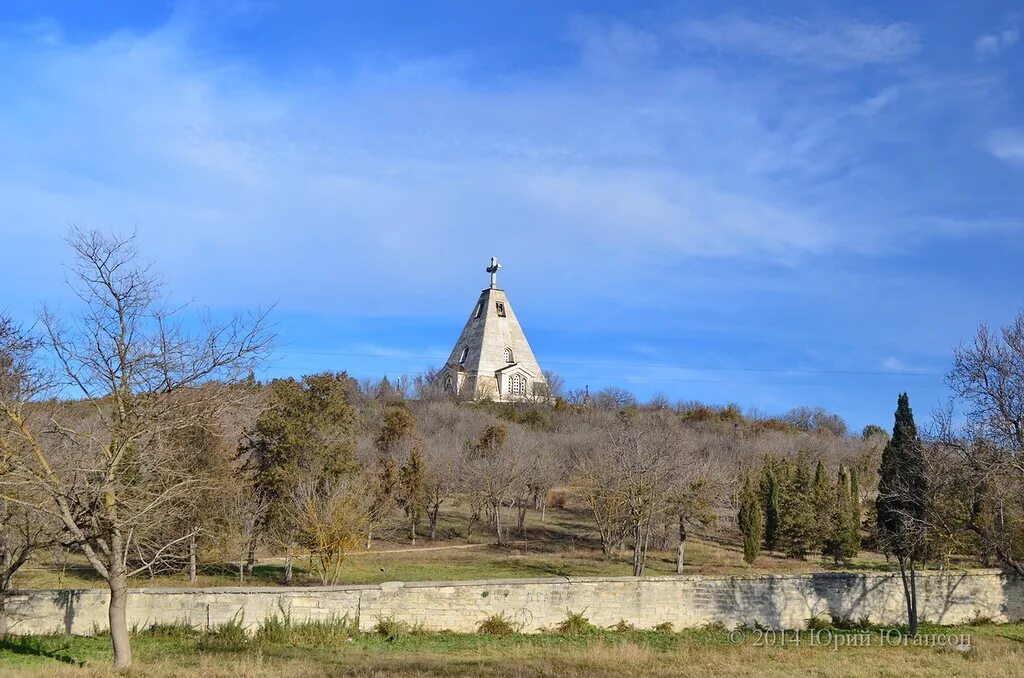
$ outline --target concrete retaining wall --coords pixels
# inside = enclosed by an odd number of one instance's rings
[[[772,628],[802,628],[809,617],[832,615],[856,620],[866,616],[874,623],[902,623],[906,612],[899,575],[828,573],[790,576],[585,577],[447,582],[418,582],[309,588],[133,589],[129,604],[129,625],[142,628],[154,623],[186,622],[202,627],[215,627],[236,618],[252,627],[271,615],[288,612],[295,621],[347,616],[366,630],[386,616],[433,630],[474,631],[481,620],[492,614],[504,614],[530,631],[553,627],[570,611],[581,612],[597,625],[611,625],[623,620],[644,629],[669,621],[678,629],[718,622],[728,626],[761,624]],[[951,625],[984,616],[999,621],[1024,620],[1024,582],[993,571],[928,573],[919,576],[919,608],[923,619]],[[107,591],[95,589],[18,591],[9,594],[5,602],[8,630],[17,633],[67,632],[86,635],[107,627]]]

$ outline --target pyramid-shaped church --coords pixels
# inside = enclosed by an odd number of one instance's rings
[[[493,256],[487,271],[490,275],[490,286],[482,291],[460,336],[439,376],[445,390],[462,398],[501,401],[543,400],[548,398],[548,385],[504,291],[497,286],[497,273],[501,266]]]

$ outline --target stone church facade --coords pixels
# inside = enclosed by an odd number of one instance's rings
[[[502,402],[544,400],[549,396],[547,383],[505,292],[497,286],[497,272],[501,267],[493,257],[487,270],[491,275],[490,287],[482,291],[460,336],[439,376],[444,390],[459,397],[478,400],[487,399]]]

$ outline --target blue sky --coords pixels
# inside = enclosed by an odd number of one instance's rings
[[[275,303],[281,347],[264,377],[343,368],[360,377],[411,372],[443,362],[488,277],[483,270],[492,254],[505,263],[501,278],[542,365],[564,375],[572,387],[620,385],[645,398],[653,392],[776,413],[801,404],[827,406],[855,425],[890,423],[897,393],[905,389],[922,415],[941,402],[951,350],[983,321],[1006,322],[1024,302],[1024,12],[1017,3],[651,2],[424,3],[124,2],[51,4],[13,1],[0,7],[0,226],[5,286],[0,307],[27,321],[44,299],[69,304],[60,265],[69,256],[61,240],[69,224],[138,232],[141,249],[155,261],[177,296],[221,312]]]

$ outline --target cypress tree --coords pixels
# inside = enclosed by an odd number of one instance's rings
[[[827,476],[823,462],[819,459],[816,465],[815,473],[811,491],[811,502],[816,518],[815,525],[816,529],[812,543],[808,544],[810,551],[818,548],[828,537],[832,530],[832,523],[835,501],[835,491]]]
[[[907,608],[909,631],[911,635],[917,635],[918,623],[915,569],[925,553],[925,519],[928,487],[923,449],[914,421],[907,394],[903,393],[899,397],[894,420],[893,434],[882,454],[878,495],[876,501],[876,512],[880,541],[886,550],[896,556],[900,567]]]
[[[752,565],[759,554],[763,530],[763,518],[760,499],[754,487],[749,474],[745,479],[741,493],[738,517],[738,524],[743,536],[744,561]]]
[[[778,473],[772,458],[766,456],[762,469],[761,488],[761,496],[763,505],[764,525],[764,546],[770,552],[776,550],[778,544],[780,523],[781,489]]]
[[[845,468],[840,467],[836,484],[835,503],[831,516],[830,532],[824,542],[822,550],[823,555],[831,557],[837,563],[847,562],[859,552],[861,543],[858,523],[851,508],[853,502],[850,480]]]
[[[856,467],[852,467],[849,471],[850,492],[851,500],[850,509],[853,516],[854,522],[859,532],[862,522],[861,501],[859,483],[859,474]]]
[[[781,504],[780,540],[782,548],[789,557],[803,559],[815,547],[819,528],[813,500],[813,483],[809,464],[805,455],[800,455],[784,487],[784,494]]]

